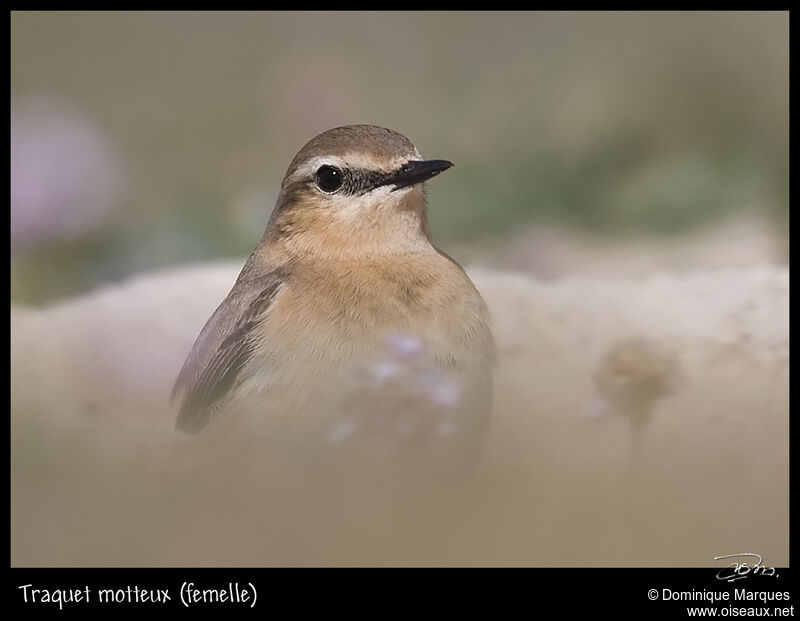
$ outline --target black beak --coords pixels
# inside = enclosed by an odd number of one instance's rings
[[[386,185],[394,185],[393,191],[423,182],[435,176],[454,165],[452,162],[445,160],[427,160],[423,161],[409,161],[396,173],[386,180]]]

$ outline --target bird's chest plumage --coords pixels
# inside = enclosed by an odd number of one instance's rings
[[[379,393],[384,401],[389,392],[429,393],[436,399],[461,398],[465,392],[485,383],[492,352],[492,345],[483,301],[466,276],[447,262],[445,275],[418,265],[389,272],[367,266],[338,266],[334,269],[309,270],[293,277],[276,298],[258,329],[263,337],[250,362],[248,392],[265,392],[280,397],[276,400],[294,410],[308,409],[309,402],[342,403],[366,387],[383,386]]]
[[[251,430],[267,430],[269,436],[332,448],[347,446],[389,458],[396,454],[440,455],[443,451],[474,456],[484,442],[492,400],[491,377],[492,342],[483,301],[462,271],[442,282],[431,275],[340,274],[335,278],[312,275],[317,287],[309,290],[310,282],[293,280],[284,287],[259,327],[262,337],[236,393],[248,415],[244,418]]]
[[[292,280],[278,298],[263,324],[268,341],[286,353],[307,356],[329,361],[342,361],[372,351],[394,335],[401,335],[417,339],[426,347],[428,355],[447,363],[465,362],[476,349],[480,349],[484,322],[482,301],[466,277],[458,271],[457,279],[445,278],[439,273],[412,267],[389,271],[367,266],[354,266],[350,268],[309,272]]]

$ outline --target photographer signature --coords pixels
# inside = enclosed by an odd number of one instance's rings
[[[754,564],[734,561],[729,565],[719,571],[716,575],[717,579],[732,582],[746,578],[751,575],[778,576],[774,567],[765,567],[762,563],[763,559],[760,554],[750,553],[739,553],[714,557],[714,560],[729,559],[734,559],[746,557],[750,560],[756,559]]]

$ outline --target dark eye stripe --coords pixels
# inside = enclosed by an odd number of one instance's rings
[[[329,192],[338,195],[355,196],[362,195],[380,186],[390,184],[397,175],[403,171],[401,170],[389,172],[382,172],[364,169],[358,169],[338,168],[342,175],[342,185],[338,188]],[[316,172],[313,181],[317,186],[317,174]]]
[[[341,192],[348,195],[359,195],[368,192],[384,183],[392,175],[363,169],[348,169],[343,172],[345,177]]]

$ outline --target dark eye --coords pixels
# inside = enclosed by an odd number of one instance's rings
[[[316,177],[316,183],[319,188],[325,192],[333,192],[339,189],[343,183],[343,175],[340,170],[332,166],[324,165],[317,170]]]

